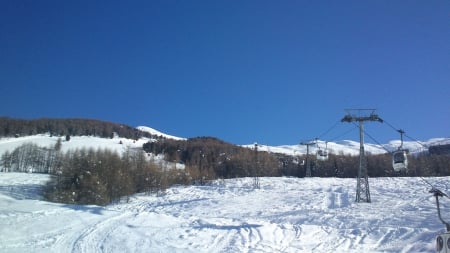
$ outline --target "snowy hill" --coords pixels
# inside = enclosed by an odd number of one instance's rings
[[[146,138],[146,137],[135,140],[117,137],[111,138],[103,138],[91,136],[72,136],[69,142],[63,141],[62,150],[65,151],[72,149],[83,148],[108,148],[120,153],[124,151],[128,148],[141,148],[143,144],[153,139]],[[11,152],[17,147],[25,143],[30,142],[45,147],[52,147],[57,141],[59,137],[53,136],[46,134],[40,134],[38,135],[19,137],[0,138],[0,155],[7,151]],[[310,147],[310,153],[314,154],[320,149],[324,150],[326,148],[330,154],[359,155],[359,142],[350,140],[344,140],[336,142],[326,142],[318,139],[317,144]],[[295,156],[306,154],[306,146],[302,145],[293,145],[271,146],[258,144],[258,150],[276,153],[280,153]],[[408,141],[404,142],[404,148],[409,149],[412,154],[426,151],[429,146],[441,144],[450,144],[450,138],[436,138],[426,141],[418,142]],[[393,140],[386,144],[379,145],[377,144],[365,143],[365,152],[372,154],[380,154],[396,150],[400,144],[400,140]],[[170,139],[179,140],[186,140],[186,138],[177,137],[172,135],[169,135],[149,127],[139,126],[137,129],[144,132]],[[254,149],[254,144],[241,146]]]
[[[0,173],[0,252],[188,252],[390,252],[434,252],[436,235],[445,229],[438,219],[433,196],[428,191],[430,187],[417,178],[370,178],[372,203],[354,203],[356,181],[352,179],[328,178],[261,178],[261,189],[252,189],[252,178],[247,178],[219,181],[209,186],[172,187],[162,195],[134,195],[129,202],[102,207],[61,204],[43,201],[40,196],[40,188],[48,178],[48,174]],[[432,184],[443,190],[448,189],[450,178],[428,178]],[[449,219],[450,199],[441,199],[444,218]]]
[[[339,154],[350,155],[358,155],[360,147],[359,141],[346,140],[335,142],[327,142],[318,140],[316,145],[310,146],[310,153],[315,154],[320,149],[324,150],[327,149],[329,153],[339,155]],[[260,144],[258,144],[258,149],[262,151],[285,154],[294,156],[306,154],[307,150],[306,145],[293,145],[271,146]],[[427,150],[427,147],[434,145],[450,144],[450,138],[434,138],[427,141],[419,142],[407,141],[403,143],[403,148],[408,149],[413,154],[422,152]],[[371,154],[381,154],[394,151],[400,146],[400,140],[394,140],[386,144],[379,145],[377,144],[365,143],[364,146],[366,153]],[[254,144],[242,146],[249,148],[254,148]]]
[[[83,148],[104,149],[106,148],[119,153],[124,152],[128,148],[142,148],[142,145],[151,139],[146,138],[142,138],[136,141],[134,140],[122,138],[104,138],[89,136],[72,136],[69,141],[63,140],[61,150],[64,152],[71,150],[79,149]],[[33,143],[43,147],[53,147],[57,142],[60,137],[52,136],[45,134],[38,134],[40,135],[27,136],[15,138],[14,137],[6,138],[0,138],[0,155],[7,151],[12,152],[16,148],[26,143]]]
[[[64,152],[71,150],[84,148],[103,149],[109,149],[118,153],[122,153],[129,148],[142,148],[143,144],[144,144],[155,139],[144,137],[137,140],[129,139],[116,136],[113,138],[104,138],[93,136],[72,136],[69,141],[65,141],[64,137],[52,136],[48,134],[40,134],[36,135],[19,137],[6,137],[0,138],[0,155],[7,151],[11,152],[16,148],[26,143],[33,143],[39,146],[49,148],[54,146],[60,137],[62,140],[62,145],[61,150]],[[165,134],[149,127],[144,127],[142,126],[137,128],[138,130],[166,138],[178,140],[184,140],[186,139]]]
[[[152,135],[161,136],[168,139],[181,140],[187,140],[184,138],[178,137],[166,134],[152,128],[145,126],[138,126],[137,129],[143,132],[147,132],[151,134]]]

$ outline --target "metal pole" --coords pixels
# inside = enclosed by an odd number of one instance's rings
[[[315,145],[315,143],[309,142],[310,143],[301,142],[300,144],[302,145],[306,145],[307,149],[306,158],[306,166],[305,177],[311,177],[312,175],[310,164],[309,155],[309,146],[311,145]]]
[[[369,186],[367,170],[366,163],[364,145],[364,128],[363,121],[359,121],[360,139],[360,147],[359,162],[359,166],[357,184],[356,198],[356,202],[365,202],[369,203],[371,202],[370,195],[370,190]]]
[[[255,148],[255,157],[254,174],[253,172],[254,180],[253,185],[255,189],[259,189],[260,187],[258,172],[258,144],[256,143],[254,144]]]
[[[306,143],[307,148],[306,161],[306,175],[304,176],[309,177],[311,177],[311,173],[312,175],[310,166],[309,153],[309,146],[311,145],[307,144]]]

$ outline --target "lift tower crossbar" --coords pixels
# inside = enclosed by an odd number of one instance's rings
[[[373,121],[384,122],[379,116],[374,113],[376,109],[349,109],[346,110],[348,114],[340,121],[345,122],[353,122],[357,121],[359,124],[360,146],[359,159],[359,167],[357,179],[356,203],[364,202],[371,203],[369,184],[368,179],[367,167],[364,148],[364,128],[363,121]],[[361,112],[365,111],[371,111],[370,116],[361,116]],[[358,112],[358,114],[352,114],[351,111]]]

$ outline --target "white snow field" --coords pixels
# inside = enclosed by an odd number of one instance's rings
[[[419,178],[369,178],[372,203],[354,203],[356,179],[326,178],[260,178],[261,189],[253,189],[253,178],[233,179],[215,182],[208,186],[179,186],[171,188],[163,194],[155,195],[138,194],[133,196],[129,202],[102,207],[61,204],[44,201],[40,194],[41,187],[49,177],[48,175],[19,173],[0,173],[0,252],[432,252],[434,252],[436,235],[446,229],[438,220],[434,197],[428,191],[431,187]],[[450,177],[426,179],[442,191],[448,191]],[[450,218],[450,199],[441,199],[443,216]]]

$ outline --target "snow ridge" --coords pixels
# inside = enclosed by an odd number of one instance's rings
[[[135,128],[141,131],[149,133],[152,135],[161,136],[168,139],[181,140],[187,140],[184,138],[178,137],[171,135],[166,134],[152,128],[145,126],[139,126]]]

